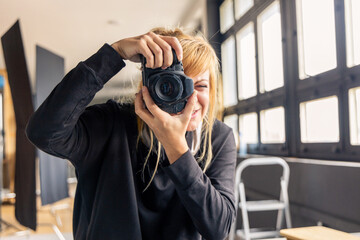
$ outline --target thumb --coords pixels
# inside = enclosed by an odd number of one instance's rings
[[[189,99],[186,105],[184,110],[183,115],[187,121],[188,122],[190,120],[191,116],[192,113],[194,108],[197,101],[197,92],[193,92],[193,93]]]

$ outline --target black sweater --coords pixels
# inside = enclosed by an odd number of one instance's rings
[[[120,104],[111,100],[104,104],[86,107],[107,81],[126,65],[116,51],[106,43],[98,52],[85,61],[80,63],[65,76],[31,118],[26,129],[27,135],[31,142],[45,152],[69,160],[75,167],[78,180],[73,213],[73,232],[75,240],[124,239],[134,240],[147,239],[200,239],[217,240],[224,239],[228,234],[235,216],[234,195],[233,197],[235,161],[236,155],[234,139],[231,129],[217,120],[213,128],[213,160],[205,174],[189,150],[170,166],[160,168],[149,188],[143,194],[142,190],[150,178],[156,158],[155,154],[150,155],[149,166],[145,172],[145,183],[141,176],[141,168],[148,150],[141,142],[137,145],[138,130],[133,106]],[[186,135],[189,144],[191,141],[191,134]]]

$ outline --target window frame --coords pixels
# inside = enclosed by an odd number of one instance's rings
[[[224,116],[234,114],[242,115],[251,112],[256,112],[258,120],[258,144],[247,144],[247,153],[254,154],[285,156],[346,161],[355,161],[360,162],[360,145],[350,145],[349,101],[348,90],[360,86],[360,64],[349,68],[348,69],[346,59],[345,5],[344,0],[334,0],[335,22],[336,53],[337,67],[314,76],[301,80],[299,74],[299,66],[296,6],[296,0],[255,0],[253,6],[239,19],[235,19],[235,7],[234,10],[234,24],[224,34],[220,34],[221,43],[231,36],[235,37],[238,32],[249,23],[253,22],[255,38],[256,70],[256,77],[257,95],[246,99],[238,100],[237,104],[224,109]],[[260,93],[259,84],[259,48],[257,16],[275,1],[279,1],[280,6],[283,58],[284,82],[283,86],[270,92]],[[302,143],[300,132],[300,102],[323,98],[332,95],[336,95],[338,99],[339,127],[339,143]],[[260,136],[260,111],[279,106],[283,106],[285,111],[285,144],[262,144]],[[235,41],[235,48],[236,54],[235,65],[238,66],[237,57],[237,41]],[[237,87],[238,85],[238,68],[236,67]]]

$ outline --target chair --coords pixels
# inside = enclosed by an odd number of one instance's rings
[[[243,223],[243,229],[236,230],[236,221],[233,223],[229,237],[229,240],[234,240],[236,236],[246,240],[260,238],[275,237],[280,235],[279,233],[284,217],[285,217],[287,228],[291,228],[291,220],[290,215],[288,195],[287,191],[290,171],[287,163],[282,159],[278,157],[271,157],[267,158],[253,158],[247,159],[241,162],[236,169],[235,190],[235,206],[241,210]],[[281,165],[283,169],[281,178],[280,179],[280,195],[279,199],[262,200],[254,201],[246,201],[245,187],[242,178],[242,173],[245,168],[250,166],[277,165]],[[278,210],[276,226],[276,230],[272,231],[261,231],[254,229],[250,229],[248,216],[248,212],[265,211],[273,211]]]

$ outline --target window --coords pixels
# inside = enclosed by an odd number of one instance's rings
[[[238,131],[238,115],[234,114],[233,115],[229,115],[225,117],[224,118],[224,123],[228,125],[228,126],[232,128],[234,135],[236,143],[237,149],[239,145],[239,141],[238,136],[239,136]]]
[[[347,57],[347,66],[352,67],[360,64],[360,13],[359,15],[360,9],[360,1],[356,0],[345,0],[345,9],[346,31],[346,35]]]
[[[233,4],[233,0],[226,0],[221,4],[220,9],[220,29],[221,33],[225,33],[234,23]]]
[[[304,102],[300,104],[300,110],[301,132],[301,141],[304,143],[314,143],[339,142],[339,125],[338,104],[338,100],[336,96],[333,96],[325,98]]]
[[[262,110],[260,113],[261,136],[261,142],[264,143],[284,143],[285,141],[285,129],[284,108],[282,107],[277,107],[272,109]]]
[[[236,19],[238,19],[244,15],[254,4],[254,0],[235,0],[235,15]]]
[[[254,144],[258,143],[258,130],[257,132],[258,126],[257,113],[255,112],[251,112],[253,113],[249,113],[241,115],[239,117],[240,142],[243,141],[243,143],[248,144]]]
[[[259,41],[260,69],[260,92],[270,91],[277,88],[283,86],[284,79],[283,78],[283,68],[281,32],[281,27],[280,10],[279,3],[280,2],[276,1],[268,7],[264,12],[259,15],[258,20]]]
[[[349,103],[350,123],[350,143],[353,145],[360,145],[360,87],[358,87],[349,90]]]
[[[225,41],[221,46],[221,50],[222,72],[223,86],[224,106],[226,107],[237,104],[236,81],[235,57],[235,42],[234,37],[231,37]]]
[[[299,75],[300,79],[304,79],[309,76],[313,76],[331,69],[335,68],[337,64],[336,61],[335,25],[334,6],[334,1],[324,0],[296,0],[298,29]]]
[[[239,90],[238,88],[239,99],[246,99],[256,95],[256,74],[255,43],[255,39],[253,23],[251,22],[238,32],[236,36],[237,40],[237,45],[238,49],[237,56],[238,74]]]
[[[239,153],[267,155],[360,162],[360,13],[360,1],[356,0],[256,0],[234,0],[235,20],[230,27],[220,35],[221,45],[222,72],[224,80],[224,117],[234,115],[238,116]],[[223,5],[228,0],[222,0]]]

